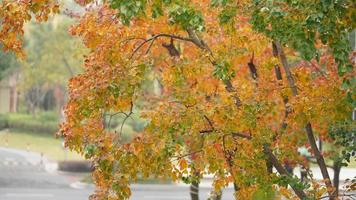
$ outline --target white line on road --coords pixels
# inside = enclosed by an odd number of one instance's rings
[[[21,198],[32,197],[36,197],[51,198],[55,196],[53,194],[39,193],[8,193],[4,195],[7,197],[14,197]]]

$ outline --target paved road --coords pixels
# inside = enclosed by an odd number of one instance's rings
[[[84,187],[77,187],[81,184],[77,184],[80,177],[57,172],[53,166],[47,161],[37,154],[30,153],[23,151],[8,149],[0,147],[0,200],[86,200],[94,189],[92,186]],[[185,184],[171,185],[132,185],[132,200],[190,200],[189,193],[189,188]],[[206,180],[201,184],[200,193],[200,198],[204,200],[208,198],[211,182]],[[233,192],[231,187],[224,191],[223,196],[223,200],[232,200]],[[343,176],[348,177],[352,177],[356,174],[354,169],[342,169]],[[316,170],[314,174],[319,174]]]
[[[0,147],[0,200],[86,200],[94,189],[91,187],[85,187],[80,189],[72,188],[78,180],[79,177],[61,173],[51,169],[51,165],[39,155],[22,151],[8,149]],[[132,200],[189,200],[189,187],[182,185],[132,185]],[[200,191],[201,199],[207,199],[210,189],[204,186]],[[224,194],[223,199],[226,200],[232,199],[232,190],[228,189]]]
[[[90,189],[82,189],[60,188],[0,188],[0,199],[3,200],[87,200],[89,195],[91,191]],[[131,199],[134,200],[190,200],[188,187],[181,187],[162,185],[137,185],[133,187],[133,193]],[[207,199],[209,190],[205,188],[200,191],[200,198],[204,200]],[[228,191],[224,193],[223,198],[225,200],[232,200],[232,193]]]
[[[142,200],[140,199],[147,200],[190,200],[189,189],[187,186],[179,185],[133,185],[132,188],[133,191],[131,199],[136,200]],[[199,193],[200,199],[205,200],[209,197],[210,189],[211,188],[205,187],[201,187]],[[230,189],[226,189],[223,193],[223,200],[232,200],[233,198],[233,191],[231,187]]]
[[[73,181],[77,181],[75,177],[67,175],[62,175],[55,171],[49,172],[49,168],[51,165],[43,158],[39,155],[22,151],[3,148],[0,148],[0,200],[52,200],[50,199],[57,200],[86,200],[91,190],[87,189],[78,190],[70,187],[70,185]]]

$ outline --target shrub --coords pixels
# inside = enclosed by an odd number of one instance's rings
[[[8,128],[8,119],[7,115],[1,114],[0,115],[0,130],[7,128]]]
[[[39,114],[36,118],[31,115],[27,114],[11,113],[7,115],[7,125],[6,127],[13,131],[26,132],[30,132],[42,134],[54,134],[58,129],[58,121],[53,118],[53,116],[48,118],[44,117],[47,115],[48,116],[51,114]]]
[[[43,111],[45,112],[40,112],[37,117],[39,121],[43,122],[47,122],[49,121],[53,122],[57,122],[59,121],[59,117],[57,112],[49,111]]]

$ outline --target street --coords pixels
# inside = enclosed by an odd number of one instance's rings
[[[73,187],[79,181],[78,176],[73,176],[69,174],[59,172],[51,168],[50,163],[39,155],[23,151],[4,148],[0,147],[0,200],[86,200],[94,190],[93,186],[89,185],[82,187]],[[179,185],[173,184],[161,185],[157,184],[134,184],[132,187],[132,200],[190,200],[188,185],[178,184]],[[201,199],[207,199],[210,191],[208,187],[205,186],[200,188],[200,195]],[[224,192],[223,199],[226,200],[232,199],[232,189],[228,189]]]
[[[83,184],[79,182],[81,177],[76,174],[66,173],[57,171],[53,165],[40,155],[28,152],[0,147],[0,200],[87,200],[90,195],[94,190],[94,186],[90,184]],[[131,186],[132,192],[131,200],[190,200],[189,190],[189,186],[181,183],[179,184],[134,184]],[[211,180],[203,179],[199,189],[199,193],[200,199],[205,200],[209,197]],[[233,189],[230,187],[223,191],[223,200],[233,200]],[[341,177],[343,181],[345,177],[352,177],[355,173],[354,169],[344,168]],[[313,169],[314,173],[317,178],[321,176],[317,170]]]

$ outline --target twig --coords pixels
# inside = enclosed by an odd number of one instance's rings
[[[135,37],[129,37],[131,38],[126,38],[126,39],[119,42],[121,44],[126,43],[133,40],[141,40],[145,41],[146,39],[145,38]]]
[[[204,151],[201,149],[196,151],[195,151],[181,155],[177,156],[174,156],[172,157],[176,159],[170,160],[173,162],[179,160],[183,158],[191,155],[194,154],[199,153]]]
[[[241,133],[235,132],[230,134],[234,137],[239,137],[247,139],[250,139],[248,140],[252,139],[252,136],[250,135],[246,135]]]
[[[211,120],[204,114],[205,115],[203,115],[206,120],[208,121],[209,125],[211,128],[211,130],[214,130],[215,129]]]
[[[124,112],[121,113],[125,114],[125,117],[122,123],[121,124],[120,128],[119,137],[120,138],[122,137],[122,133],[123,127],[125,124],[128,118],[130,118],[133,113],[133,103],[132,100],[130,103],[130,107],[129,114],[128,114]],[[114,145],[115,147],[119,142],[120,140],[118,139]]]

